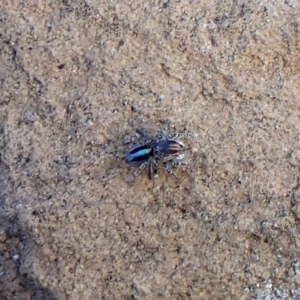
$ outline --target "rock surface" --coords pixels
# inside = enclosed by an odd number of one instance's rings
[[[300,182],[299,175],[300,153],[299,97],[300,93],[300,1],[129,1],[127,5],[120,1],[6,1],[0,7],[0,87],[0,299],[285,299],[300,299],[300,271]],[[180,179],[176,179],[161,171],[155,181],[149,181],[145,171],[132,183],[134,169],[126,166],[123,158],[130,145],[125,142],[140,127],[154,135],[165,119],[171,122],[171,132],[187,130],[193,134],[187,139],[189,167],[176,169]]]

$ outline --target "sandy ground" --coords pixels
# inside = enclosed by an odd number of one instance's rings
[[[132,1],[124,4],[120,1],[5,1],[0,4],[0,80],[1,88],[0,111],[0,299],[300,299],[300,182],[299,175],[300,153],[300,1],[285,1]],[[170,132],[187,131],[192,133],[186,142],[189,166],[175,169],[180,179],[173,178],[162,171],[154,181],[149,181],[145,171],[132,183],[134,169],[125,165],[124,156],[130,146],[127,142],[139,127],[154,135],[165,120],[171,123]]]

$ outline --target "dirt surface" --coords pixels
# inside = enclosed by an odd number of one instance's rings
[[[300,1],[128,1],[56,1],[5,1],[0,4],[0,82],[1,86],[0,117],[0,299],[283,299],[300,299],[300,181],[299,176],[300,154]],[[145,171],[132,182],[135,169],[125,165],[124,156],[130,146],[127,142],[139,127],[154,135],[165,120],[171,122],[170,132],[191,132],[186,142],[189,166],[175,169],[179,180],[159,170],[159,177],[150,182]]]

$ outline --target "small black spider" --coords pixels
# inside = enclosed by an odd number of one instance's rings
[[[130,149],[127,154],[125,159],[127,164],[134,167],[138,167],[134,174],[135,177],[139,175],[147,166],[148,168],[148,176],[150,180],[158,176],[157,173],[159,160],[163,163],[163,169],[168,173],[176,177],[178,177],[176,173],[169,169],[169,165],[174,166],[187,165],[188,163],[182,159],[184,159],[184,151],[185,147],[184,143],[179,140],[179,138],[186,137],[186,134],[179,134],[175,133],[167,134],[166,132],[168,126],[167,122],[158,132],[154,139],[143,131],[138,128],[137,133],[145,139],[145,143],[142,145],[136,146]]]

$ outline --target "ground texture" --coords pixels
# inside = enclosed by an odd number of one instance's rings
[[[5,299],[224,299],[300,299],[300,181],[299,176],[300,154],[300,1],[249,1],[245,0],[205,1],[79,1],[3,1],[0,5],[0,298]],[[161,171],[154,181],[148,180],[146,172],[132,182],[134,170],[125,164],[124,156],[130,146],[128,142],[139,127],[154,135],[164,121],[170,121],[170,131],[188,131],[190,135],[186,142],[189,167],[177,168],[179,180]]]

